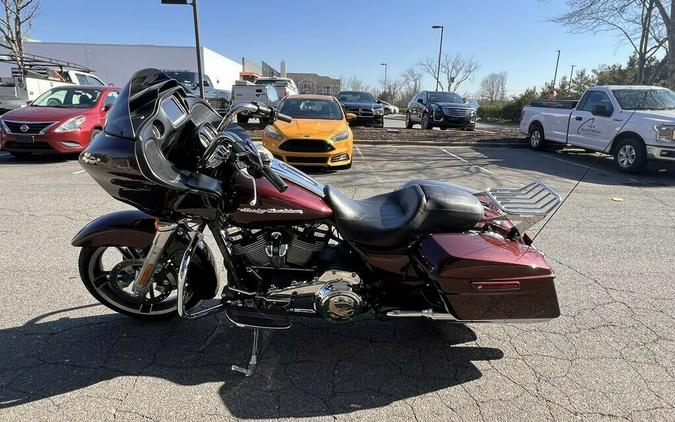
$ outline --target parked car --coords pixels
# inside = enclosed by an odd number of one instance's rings
[[[375,98],[371,93],[363,91],[341,91],[337,93],[337,98],[341,105],[345,113],[351,113],[355,115],[354,119],[350,120],[350,124],[354,125],[359,124],[364,124],[380,128],[384,127],[384,108]]]
[[[351,168],[353,135],[347,121],[356,118],[354,114],[344,113],[339,103],[334,97],[317,95],[297,95],[283,99],[279,105],[279,112],[290,116],[294,119],[290,124],[279,120],[266,127],[263,137],[263,144],[276,158],[296,166],[320,166],[336,168]]]
[[[17,157],[27,156],[33,153],[80,153],[103,128],[107,114],[119,93],[119,88],[106,86],[60,86],[48,90],[28,106],[9,111],[0,117],[0,149],[8,152]]]
[[[384,109],[384,114],[386,115],[399,113],[399,109],[398,107],[387,102],[382,100],[377,100],[377,103],[382,105]]]
[[[476,122],[476,109],[467,103],[464,98],[453,92],[431,91],[421,91],[414,96],[408,104],[405,121],[405,125],[408,129],[412,128],[414,124],[420,124],[423,129],[431,129],[434,127],[438,127],[444,130],[451,127],[458,127],[467,130],[474,130]]]
[[[204,98],[219,114],[224,114],[229,110],[230,104],[230,98],[229,91],[216,89],[211,79],[208,75],[204,74]],[[199,83],[199,75],[197,72],[185,70],[163,70],[168,76],[180,82],[194,94],[198,96],[200,92]]]
[[[267,77],[263,78],[259,78],[253,83],[246,81],[236,81],[232,88],[232,106],[244,103],[249,103],[255,101],[264,103],[268,105],[276,107],[282,99],[288,96],[297,95],[298,91],[296,84],[292,79],[286,78]],[[271,86],[275,88],[278,98],[276,101],[271,101],[266,94],[266,86]],[[237,123],[247,123],[250,117],[247,113],[242,113],[237,115]],[[265,124],[268,122],[260,122]]]
[[[99,78],[91,73],[80,70],[70,69],[62,67],[54,68],[44,66],[39,68],[29,68],[22,77],[18,69],[12,69],[12,76],[0,78],[0,115],[4,112],[25,106],[29,102],[34,100],[47,90],[58,86],[71,85],[82,85],[105,86],[105,83]]]
[[[542,149],[548,142],[566,144],[613,155],[618,169],[628,173],[637,173],[644,169],[648,160],[659,160],[675,162],[675,92],[665,88],[650,86],[597,86],[588,88],[579,101],[536,101],[523,109],[520,125],[520,131],[528,136],[530,147],[536,150]]]

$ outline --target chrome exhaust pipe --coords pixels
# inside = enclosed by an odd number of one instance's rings
[[[387,312],[386,316],[390,317],[405,318],[411,318],[422,317],[435,320],[457,321],[457,319],[452,315],[448,313],[439,313],[435,312],[431,309],[426,309],[421,311],[411,311],[395,310]]]

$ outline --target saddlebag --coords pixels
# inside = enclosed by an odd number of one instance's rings
[[[443,233],[430,236],[421,241],[415,255],[415,259],[425,273],[439,286],[446,298],[451,311],[457,319],[468,321],[520,320],[544,320],[558,317],[560,313],[554,282],[555,275],[542,254],[534,248],[519,242],[507,240],[490,234],[466,233]]]

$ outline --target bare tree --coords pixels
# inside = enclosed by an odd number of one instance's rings
[[[483,78],[481,82],[480,96],[491,103],[498,101],[504,100],[506,96],[506,91],[507,73],[503,71],[498,73],[492,73]]]
[[[371,87],[365,83],[361,80],[354,76],[352,76],[343,83],[342,89],[356,91],[371,91]]]
[[[477,61],[474,56],[468,57],[464,57],[459,54],[452,56],[444,54],[441,59],[440,65],[439,86],[442,90],[457,91],[462,84],[468,80],[472,80],[475,73],[481,66]],[[428,58],[419,62],[419,67],[436,81],[438,62],[436,58]]]
[[[670,0],[670,7],[668,8],[667,0],[654,0],[656,9],[658,10],[660,18],[666,33],[667,43],[668,75],[669,85],[671,89],[675,89],[675,1]]]
[[[23,42],[25,35],[30,28],[33,20],[38,12],[39,3],[38,0],[0,0],[4,11],[4,15],[0,16],[0,37],[1,35],[0,45],[8,50],[11,57],[19,69],[21,75],[25,75],[24,56],[24,47]]]
[[[631,45],[637,58],[637,68],[636,83],[642,83],[645,79],[644,69],[647,62],[662,50],[669,52],[670,48],[667,26],[660,11],[663,9],[662,0],[567,0],[568,12],[553,18],[552,21],[568,27],[574,32],[614,32]]]
[[[420,91],[421,87],[421,83],[423,78],[423,72],[418,69],[414,67],[410,67],[404,71],[401,77],[403,85],[401,89],[399,98],[401,105],[408,102],[416,93]]]

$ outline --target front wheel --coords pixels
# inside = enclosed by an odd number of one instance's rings
[[[646,166],[647,162],[647,154],[645,145],[639,140],[628,138],[620,141],[615,147],[614,152],[615,161],[617,166],[620,171],[633,174],[642,172]]]
[[[78,265],[81,279],[88,291],[102,304],[116,312],[138,318],[149,320],[167,319],[173,317],[177,314],[177,269],[173,264],[166,262],[162,268],[158,269],[152,280],[153,285],[143,297],[132,292],[131,284],[143,265],[144,251],[126,247],[118,246],[116,247],[83,247],[80,253]],[[186,282],[185,308],[190,309],[199,303],[200,299]]]
[[[405,117],[405,125],[406,129],[412,129],[413,127],[413,123],[411,119],[410,113],[408,112]]]
[[[428,114],[424,114],[421,121],[421,125],[422,129],[427,129],[425,130],[433,129],[433,125]]]

